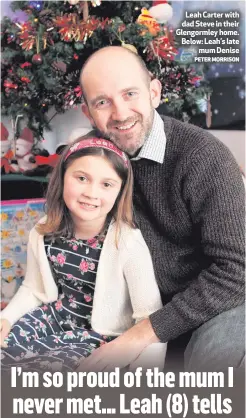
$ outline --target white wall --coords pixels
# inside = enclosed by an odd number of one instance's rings
[[[46,140],[43,144],[44,148],[48,149],[49,152],[54,152],[58,144],[63,143],[68,143],[71,138],[74,139],[84,133],[84,134],[92,128],[89,121],[83,114],[80,106],[76,109],[71,109],[67,110],[64,114],[60,114],[56,115],[52,122],[53,129],[52,132],[45,132],[44,136]],[[74,134],[75,131],[77,131],[79,135]]]
[[[234,156],[237,161],[239,165],[243,170],[245,174],[245,170],[246,166],[245,163],[245,152],[246,148],[245,146],[246,142],[245,137],[245,131],[215,130],[210,130],[209,132],[211,133],[225,144],[230,150]]]

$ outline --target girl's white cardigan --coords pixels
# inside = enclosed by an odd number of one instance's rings
[[[160,295],[155,278],[151,257],[147,246],[141,234],[140,230],[131,228],[125,224],[121,224],[121,230],[117,249],[115,243],[115,235],[116,229],[115,224],[111,223],[106,236],[99,261],[96,279],[91,322],[93,330],[104,335],[118,336],[139,321],[162,307]],[[58,289],[52,274],[44,246],[43,236],[38,233],[35,227],[30,232],[27,251],[27,271],[22,285],[8,305],[1,313],[1,317],[9,320],[12,325],[24,315],[41,304],[55,301],[58,297]],[[138,365],[149,367],[164,365],[164,361],[167,344],[157,343],[149,346],[144,350],[137,360]]]

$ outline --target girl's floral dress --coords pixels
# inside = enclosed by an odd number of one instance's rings
[[[111,340],[112,338],[100,335],[91,330],[91,316],[97,269],[105,235],[88,240],[81,240],[61,238],[51,242],[44,238],[45,250],[57,284],[59,297],[57,301],[36,308],[16,322],[6,340],[8,347],[2,349],[2,370],[7,370],[12,366],[20,365],[24,368],[30,368],[34,370],[46,369],[53,370],[75,370],[78,366],[81,359],[88,356],[94,349]]]

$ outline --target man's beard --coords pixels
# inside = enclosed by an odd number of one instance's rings
[[[143,118],[133,119],[135,118],[130,118],[123,122],[121,121],[113,121],[108,124],[108,128],[114,128],[132,123],[134,121],[141,124],[141,128],[140,132],[137,137],[130,146],[126,144],[128,139],[127,136],[129,136],[129,141],[133,140],[132,139],[131,134],[126,134],[125,137],[126,143],[124,143],[124,139],[122,142],[122,136],[117,137],[117,134],[109,131],[104,132],[99,130],[94,123],[93,128],[98,132],[98,136],[102,136],[104,138],[109,140],[114,143],[117,147],[129,155],[132,156],[136,155],[137,153],[142,147],[149,135],[152,127],[154,116],[154,110],[153,108],[145,124],[143,122]]]

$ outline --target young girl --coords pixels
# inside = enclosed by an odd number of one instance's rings
[[[1,341],[5,341],[2,353],[2,368],[7,368],[11,365],[41,369],[59,370],[64,369],[75,370],[82,359],[88,356],[95,349],[108,342],[130,328],[134,323],[148,316],[162,306],[159,292],[155,279],[150,253],[139,230],[135,228],[133,221],[132,204],[133,177],[130,163],[126,155],[108,140],[94,138],[80,138],[71,146],[66,148],[52,174],[47,191],[46,209],[47,215],[30,232],[27,254],[27,269],[25,279],[21,287],[9,304],[1,313]],[[159,356],[153,354],[153,366],[164,364],[166,344],[157,343]]]

